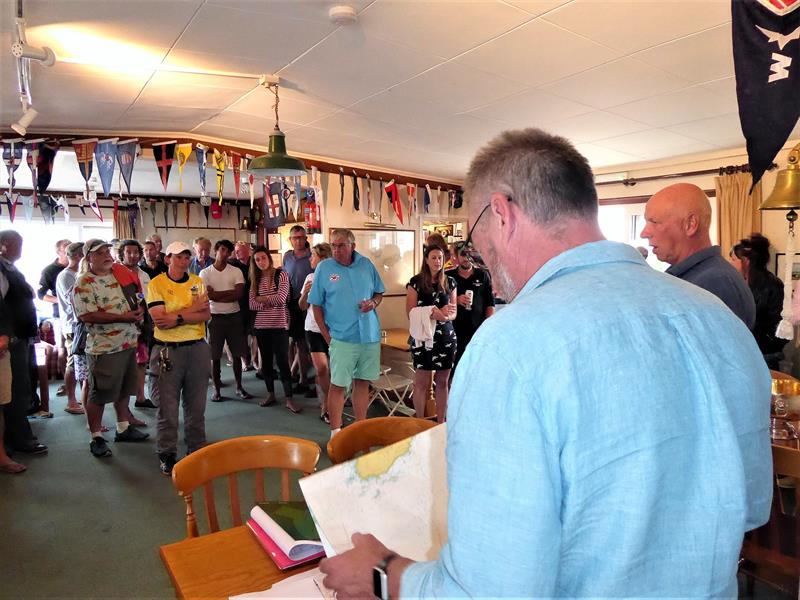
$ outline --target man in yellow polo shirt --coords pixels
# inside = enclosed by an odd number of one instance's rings
[[[184,435],[188,454],[204,446],[206,442],[204,417],[211,358],[210,349],[205,340],[206,321],[210,320],[210,309],[203,283],[199,276],[188,273],[192,252],[190,247],[182,242],[173,242],[166,248],[166,262],[169,270],[152,279],[147,289],[147,305],[155,325],[153,347],[150,360],[150,369],[158,379],[160,398],[157,420],[157,447],[161,472],[169,476],[177,460],[177,445],[180,397],[183,393]]]

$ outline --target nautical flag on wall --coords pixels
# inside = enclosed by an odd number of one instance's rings
[[[423,206],[423,211],[428,214],[431,201],[431,189],[429,184],[424,185]]]
[[[264,215],[264,227],[270,229],[280,227],[286,223],[285,201],[282,197],[285,191],[290,193],[289,188],[285,186],[284,182],[278,182],[270,183],[270,178],[265,181],[265,192],[266,212]]]
[[[241,154],[236,152],[231,151],[231,158],[234,181],[235,196],[238,201],[239,198],[241,182],[241,169],[243,164],[243,160]]]
[[[168,181],[171,168],[174,159],[176,144],[176,140],[154,144],[152,147],[155,161],[160,175],[164,191],[167,190]]]
[[[179,174],[179,192],[182,192],[182,171],[192,153],[193,148],[192,143],[184,143],[176,146],[176,156],[178,164]]]
[[[733,45],[737,92],[740,120],[747,147],[754,185],[758,182],[786,141],[800,117],[800,17],[800,0],[732,0]]]
[[[40,148],[45,139],[39,139],[37,140],[28,140],[26,143],[26,161],[31,172],[32,180],[32,196],[29,200],[35,205],[37,198],[38,164]],[[26,209],[26,217],[28,211]]]
[[[408,200],[409,207],[408,209],[409,213],[409,217],[413,216],[417,212],[416,185],[412,183],[407,183],[406,185]]]
[[[117,159],[120,169],[120,174],[125,184],[128,194],[131,194],[131,182],[132,174],[136,158],[138,155],[138,139],[131,139],[117,143]],[[122,191],[122,187],[120,184],[120,194]]]
[[[300,176],[293,176],[293,185],[294,189],[292,210],[295,220],[298,221],[302,218],[301,209],[301,205],[302,183]]]
[[[353,196],[353,210],[357,212],[360,210],[360,194],[358,186],[358,179],[357,174],[355,170],[353,170],[352,178]]]
[[[94,150],[97,144],[97,138],[75,141],[72,143],[80,171],[86,183],[86,192],[89,193],[89,180],[92,174]]]
[[[312,184],[306,190],[306,198],[304,210],[304,215],[308,233],[321,233],[321,226],[319,208],[316,199],[316,191]]]
[[[117,155],[117,149],[116,144],[118,138],[99,141],[94,153],[103,190],[106,197],[109,195],[111,188]]]
[[[402,204],[401,204],[399,191],[393,178],[386,186],[385,189],[392,206],[401,224],[403,223],[403,215]]]
[[[201,195],[201,201],[206,195],[206,155],[208,148],[200,144],[197,144],[195,152],[198,165],[198,167]]]
[[[10,191],[13,195],[13,190],[15,182],[15,172],[22,160],[22,154],[24,146],[24,141],[21,137],[9,140],[3,140],[3,161],[8,170],[9,184]],[[9,198],[9,208],[11,207]]]
[[[218,197],[219,204],[221,205],[223,200],[224,182],[226,162],[226,152],[219,152],[216,148],[213,151],[213,156],[216,173],[216,177]]]

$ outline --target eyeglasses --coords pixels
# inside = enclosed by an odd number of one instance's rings
[[[346,242],[344,243],[332,243],[331,246],[333,248],[345,248],[351,246],[351,242]]]
[[[474,249],[471,239],[474,231],[478,223],[491,204],[487,204],[482,210],[470,229],[468,235],[466,239],[463,243],[459,245],[458,249],[459,253],[463,254],[470,250]],[[512,202],[513,200],[511,196],[506,196],[508,202]]]

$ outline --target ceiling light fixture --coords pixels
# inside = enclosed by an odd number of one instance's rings
[[[265,75],[261,77],[259,84],[275,95],[275,103],[273,107],[275,111],[275,127],[269,138],[267,154],[254,158],[249,165],[248,172],[260,177],[291,177],[305,175],[306,167],[302,161],[287,154],[284,133],[280,130],[278,110],[279,100],[278,90],[279,86],[279,78]]]
[[[33,121],[38,115],[37,111],[31,107],[26,108],[22,116],[19,121],[11,125],[11,129],[21,136],[25,136],[27,133],[27,129]]]
[[[31,46],[27,43],[25,28],[25,20],[23,16],[23,0],[17,0],[17,8],[15,22],[15,38],[11,46],[11,52],[17,63],[17,84],[20,101],[25,112],[32,103],[30,61],[35,60],[48,67],[53,66],[56,61],[55,53],[48,47],[38,48]]]

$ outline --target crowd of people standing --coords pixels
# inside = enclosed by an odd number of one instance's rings
[[[320,418],[330,426],[332,437],[342,428],[343,409],[349,395],[357,419],[367,418],[370,384],[380,376],[380,324],[376,310],[383,299],[384,283],[372,262],[356,250],[354,233],[345,229],[332,230],[329,242],[311,246],[305,228],[296,224],[289,233],[290,246],[277,267],[272,253],[264,246],[198,237],[190,245],[178,240],[163,248],[159,234],[146,239],[58,241],[55,261],[44,269],[37,296],[52,305],[60,347],[64,349],[66,412],[86,415],[90,453],[99,458],[112,456],[102,419],[106,403],[115,406],[114,442],[143,442],[150,437],[131,408],[157,409],[156,444],[160,471],[168,475],[178,460],[179,412],[183,408],[184,438],[188,454],[206,445],[205,401],[224,402],[221,375],[222,359],[232,367],[235,397],[247,401],[259,395],[245,389],[242,374],[255,369],[267,392],[257,403],[264,407],[279,403],[275,382],[280,382],[280,402],[292,413],[302,413],[297,397],[319,398]],[[437,343],[423,345],[409,338],[416,375],[414,407],[418,416],[425,416],[426,402],[433,383],[438,421],[444,421],[451,372],[466,343],[483,320],[491,314],[493,300],[489,274],[475,265],[466,249],[456,250],[457,267],[444,276],[444,265],[451,252],[443,238],[433,235],[427,240],[421,272],[408,283],[408,300],[425,310]],[[13,231],[0,232],[3,279],[12,288],[0,295],[4,328],[14,329],[7,347],[14,350],[15,372],[29,373],[33,362],[31,351],[37,319],[32,291],[13,264],[21,255],[23,238]],[[48,448],[36,439],[25,417],[32,393],[30,378],[15,375],[14,400],[6,410],[6,445],[11,451],[46,453]],[[24,466],[0,454],[0,469],[20,473]],[[21,297],[24,316],[10,306]],[[459,349],[456,332],[466,340]],[[432,356],[446,345],[445,356]]]

